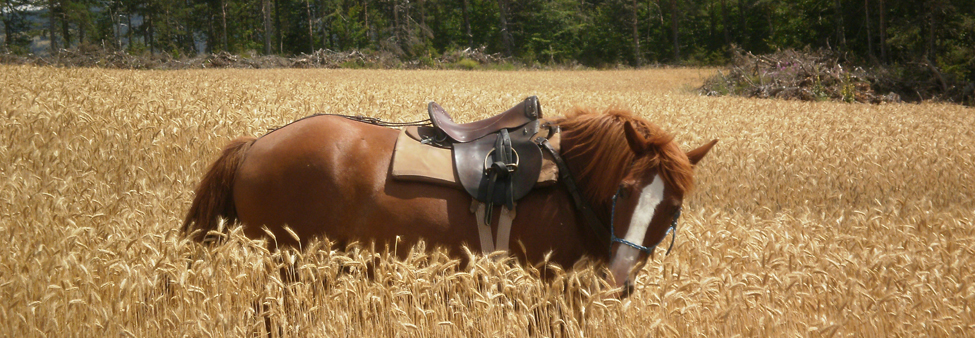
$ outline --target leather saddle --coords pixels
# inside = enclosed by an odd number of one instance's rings
[[[452,149],[452,154],[458,177],[463,187],[474,199],[487,204],[486,223],[490,224],[491,214],[494,205],[506,205],[510,211],[514,209],[514,202],[528,194],[537,182],[542,166],[543,155],[540,147],[533,141],[533,137],[541,130],[549,128],[540,121],[542,114],[537,97],[531,96],[516,106],[498,115],[479,121],[458,125],[443,108],[432,101],[428,106],[429,114],[434,127],[433,134],[428,142]]]
[[[516,128],[542,118],[542,112],[536,96],[531,96],[511,109],[492,117],[478,121],[464,124],[456,124],[452,118],[441,106],[434,102],[429,102],[428,109],[430,119],[436,129],[442,132],[455,142],[464,143],[498,132],[502,129]]]

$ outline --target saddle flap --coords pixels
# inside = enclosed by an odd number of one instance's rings
[[[537,121],[509,132],[513,149],[517,154],[518,167],[516,171],[510,175],[510,187],[505,184],[496,184],[493,188],[493,194],[488,192],[489,179],[485,172],[486,165],[490,165],[491,159],[487,158],[495,146],[499,134],[491,134],[470,142],[453,144],[453,154],[457,176],[467,192],[476,199],[486,203],[505,204],[506,189],[510,189],[515,200],[522,198],[530,192],[539,178],[542,166],[543,155],[540,148],[531,141],[539,127]],[[485,200],[487,196],[492,196],[492,201]]]

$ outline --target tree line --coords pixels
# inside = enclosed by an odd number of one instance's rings
[[[829,48],[862,62],[885,63],[925,59],[944,68],[971,77],[975,64],[975,1],[967,0],[845,0],[385,0],[0,0],[6,51],[23,52],[35,36],[47,39],[51,50],[87,44],[97,44],[133,52],[166,53],[181,55],[219,52],[294,55],[322,49],[387,51],[407,60],[435,56],[451,50],[481,47],[528,63],[580,63],[589,66],[667,64],[715,64],[725,62],[732,45],[757,54],[788,48]]]

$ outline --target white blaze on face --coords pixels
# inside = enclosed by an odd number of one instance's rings
[[[664,196],[664,185],[662,180],[658,176],[654,176],[653,180],[641,191],[637,206],[631,218],[629,227],[624,239],[632,243],[642,245],[643,242],[656,209],[663,200]],[[624,244],[617,244],[618,248],[616,254],[610,262],[610,270],[613,274],[619,286],[627,279],[628,274],[635,264],[639,254],[639,250]]]

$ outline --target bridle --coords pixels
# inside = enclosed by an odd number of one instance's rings
[[[626,245],[651,255],[655,249],[662,241],[666,234],[654,245],[647,247],[637,244],[616,236],[614,230],[615,207],[618,196],[622,190],[622,185],[618,190],[612,199],[611,222],[607,234],[607,229],[596,216],[590,204],[582,198],[577,184],[560,154],[551,145],[545,137],[538,137],[535,141],[541,148],[549,152],[552,156],[554,161],[558,167],[560,179],[566,187],[572,198],[575,205],[583,214],[590,228],[598,235],[602,238],[608,238],[607,242],[607,251],[611,254],[613,243],[618,243]],[[676,237],[676,228],[682,209],[680,206],[675,214],[671,224],[667,231],[671,233],[672,237],[672,241],[665,254],[668,255],[673,247]],[[557,128],[553,132],[559,132]]]
[[[610,228],[610,242],[620,243],[631,247],[651,255],[655,249],[662,241],[666,237],[666,233],[657,243],[649,247],[642,246],[622,238],[620,238],[615,235],[614,226],[615,208],[617,199],[622,189],[622,184],[612,199],[612,204]],[[665,255],[669,255],[674,244],[676,236],[676,229],[680,215],[681,215],[682,207],[678,207],[677,212],[675,213],[671,223],[667,230],[672,236],[672,241],[665,254]]]

